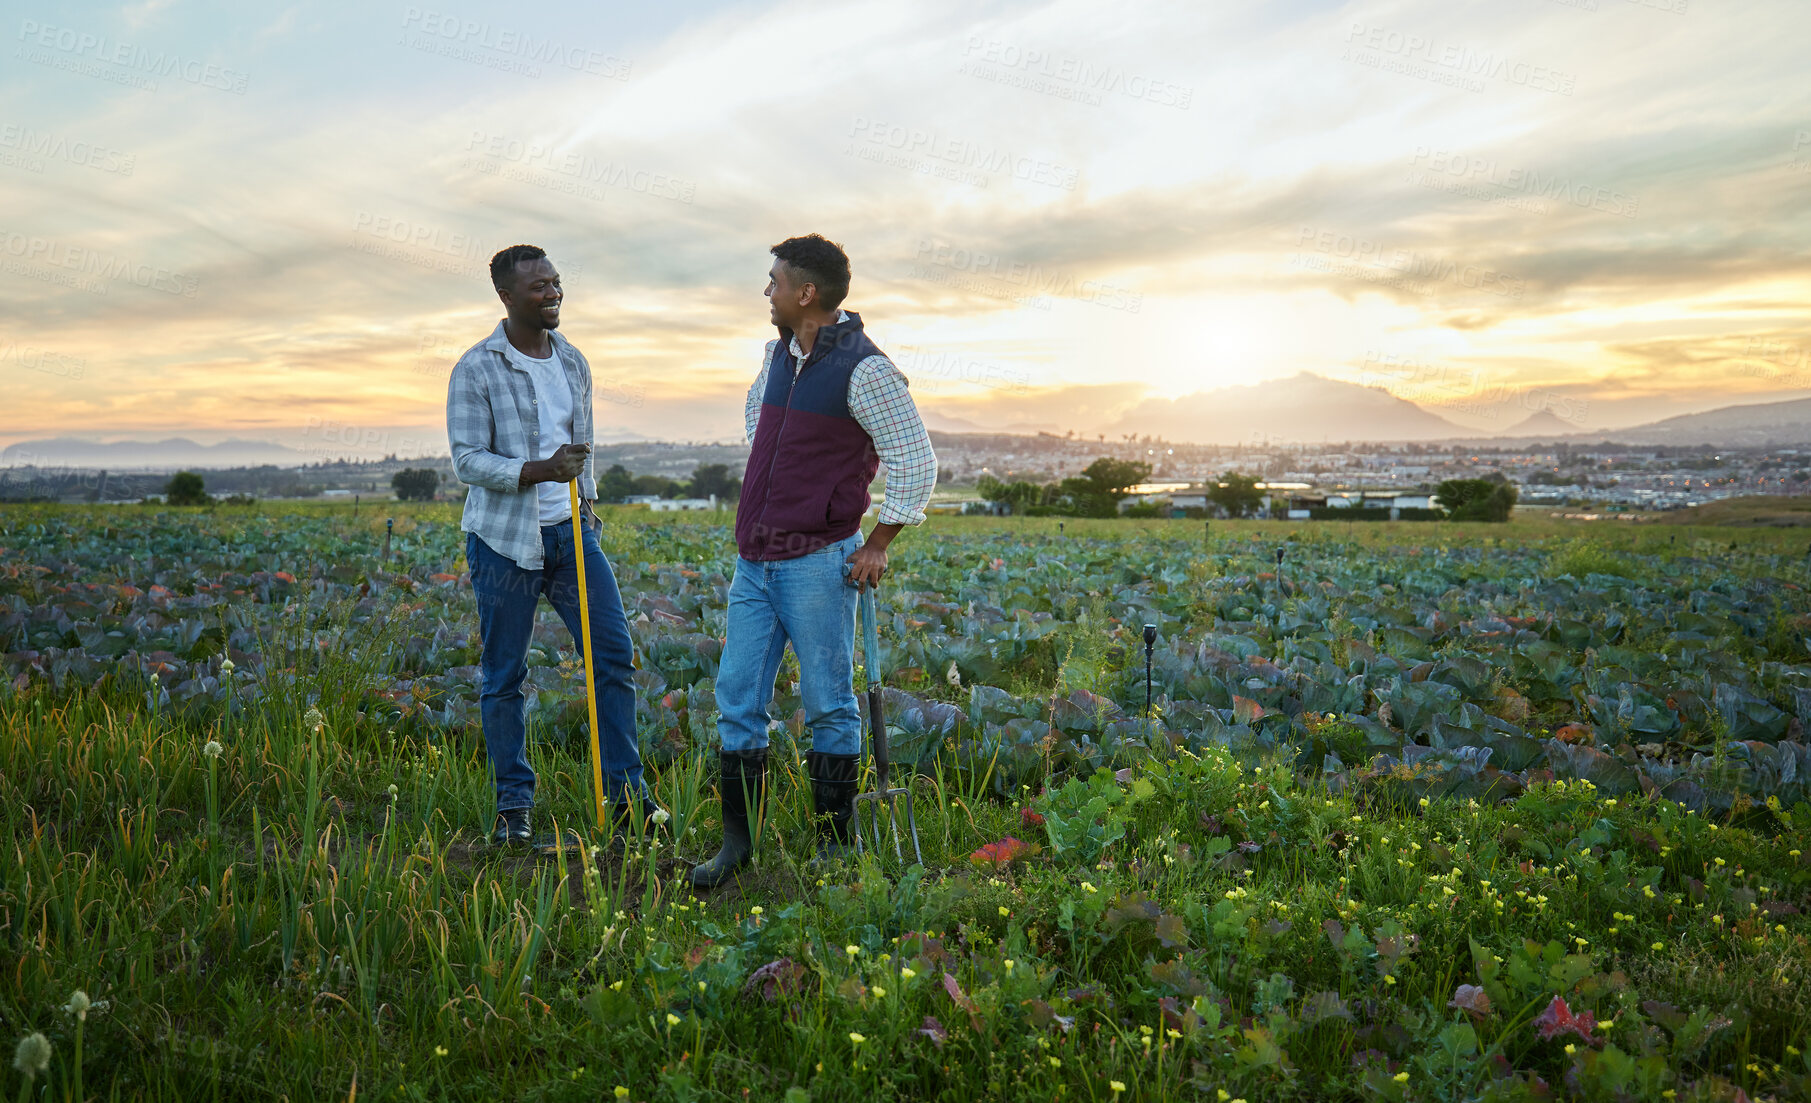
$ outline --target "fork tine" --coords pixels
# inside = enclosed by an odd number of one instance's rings
[[[905,800],[908,823],[916,864],[920,866],[924,865],[915,818],[913,794],[909,786],[905,795]]]

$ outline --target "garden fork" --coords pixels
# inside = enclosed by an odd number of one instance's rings
[[[877,856],[884,852],[883,815],[890,827],[896,858],[904,863],[901,835],[898,825],[899,811],[895,799],[902,796],[915,862],[923,865],[910,786],[889,788],[890,763],[882,701],[882,681],[873,583],[861,587],[859,599],[863,632],[864,667],[866,672],[870,745],[876,776],[876,790],[856,795],[854,806],[854,830],[857,853],[863,853],[868,845],[865,837],[872,830],[872,847]],[[864,816],[864,804],[869,812]]]

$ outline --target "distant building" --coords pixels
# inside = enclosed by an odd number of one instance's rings
[[[717,496],[713,495],[708,498],[655,499],[647,503],[652,512],[701,511],[719,509]]]
[[[1295,492],[1288,495],[1286,516],[1291,519],[1308,519],[1314,509],[1348,509],[1391,510],[1393,520],[1397,511],[1408,509],[1432,509],[1432,496],[1420,493],[1406,493],[1395,490],[1322,492],[1315,491]]]
[[[1192,509],[1206,509],[1208,505],[1207,490],[1203,485],[1176,484],[1160,489],[1154,488],[1148,492],[1140,492],[1140,488],[1131,488],[1135,492],[1117,502],[1121,514],[1134,504],[1145,505],[1152,504],[1167,505],[1172,512],[1172,516],[1184,516],[1180,511]]]

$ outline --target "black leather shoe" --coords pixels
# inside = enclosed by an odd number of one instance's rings
[[[493,846],[525,847],[533,843],[529,809],[522,808],[498,812],[489,840]]]
[[[723,845],[716,856],[691,870],[690,883],[697,889],[712,889],[730,879],[750,858],[752,851],[751,822],[759,824],[765,797],[767,748],[744,752],[721,752],[720,757],[719,784],[723,811]]]
[[[807,769],[812,785],[814,816],[818,824],[819,842],[816,859],[828,861],[836,860],[852,853],[854,849],[853,807],[858,781],[859,755],[837,755],[812,751],[806,754]]]

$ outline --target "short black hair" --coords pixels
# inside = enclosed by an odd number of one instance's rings
[[[491,258],[489,266],[493,286],[499,289],[504,288],[513,277],[518,264],[525,261],[535,261],[545,258],[547,254],[540,247],[524,244],[516,244],[499,251]]]
[[[824,309],[836,310],[848,293],[851,275],[850,261],[840,245],[816,233],[790,238],[772,247],[770,252],[817,287]]]

